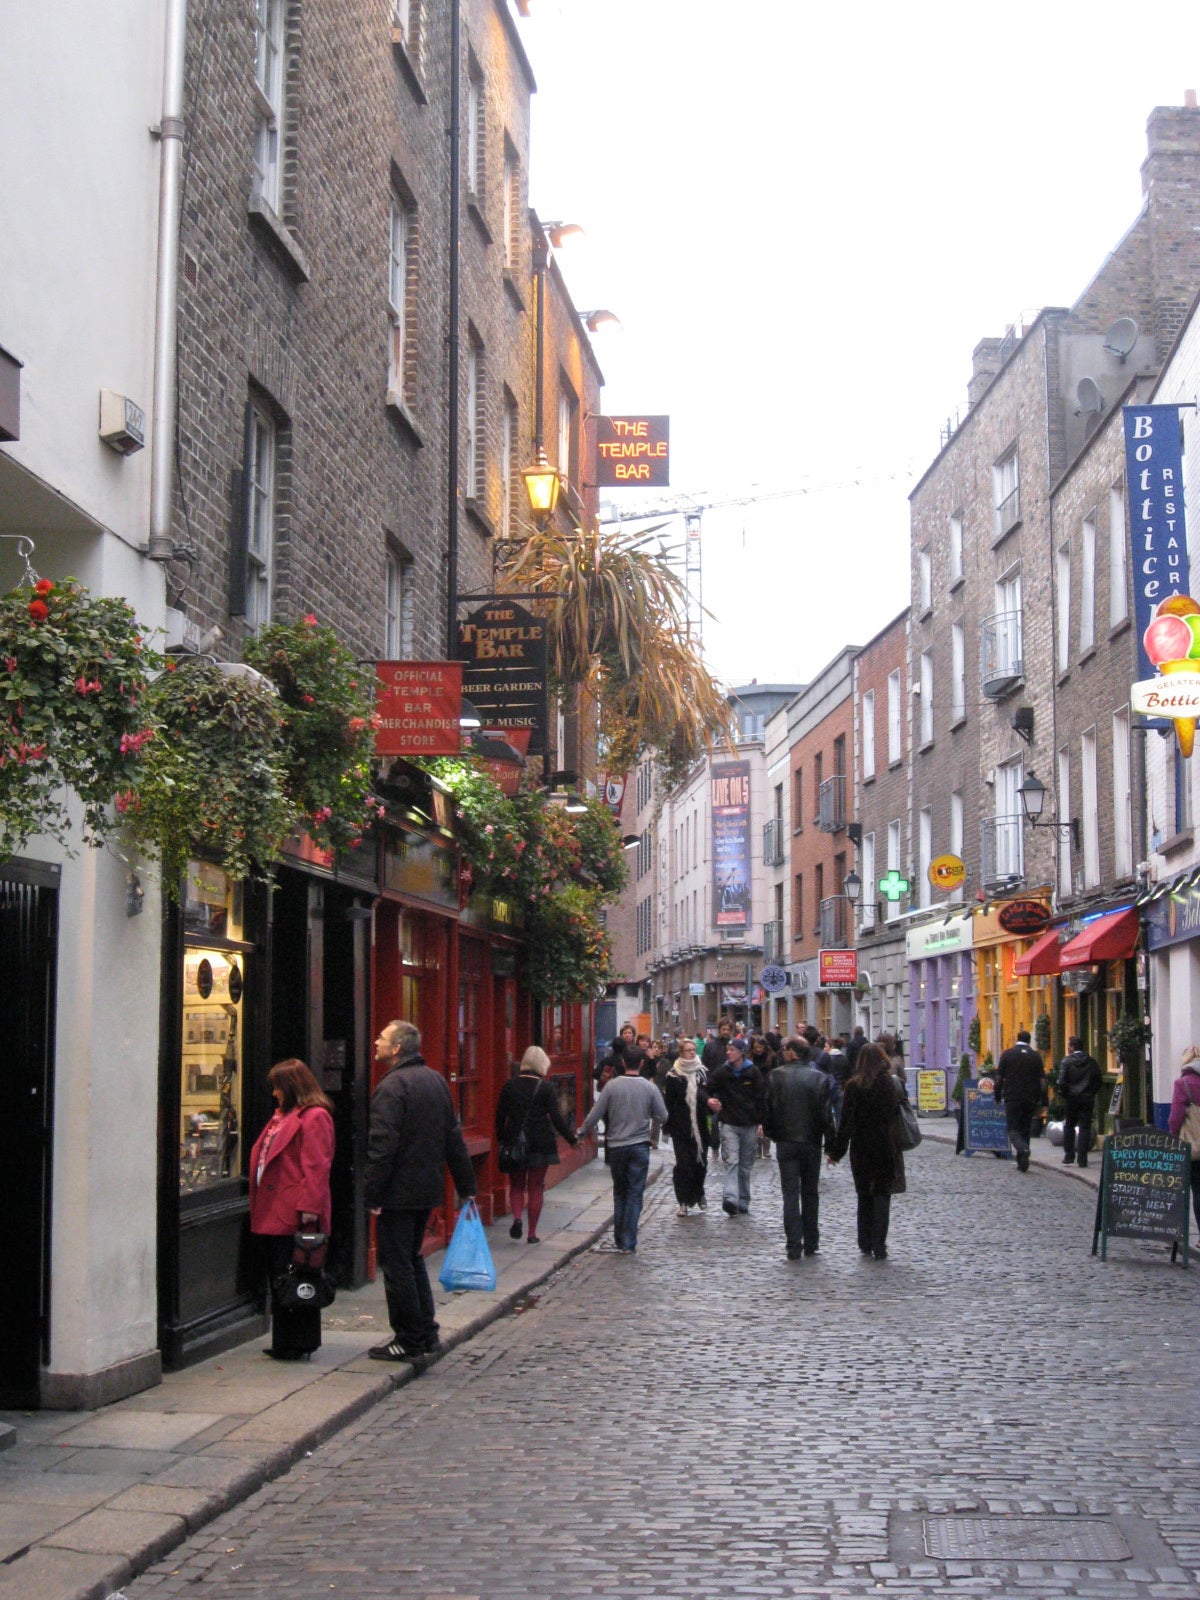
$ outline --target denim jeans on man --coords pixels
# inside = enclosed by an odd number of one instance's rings
[[[783,1222],[788,1254],[802,1250],[808,1254],[815,1253],[819,1245],[819,1183],[821,1159],[821,1147],[819,1143],[786,1140],[777,1142],[776,1151],[783,1203]]]
[[[383,1209],[377,1220],[377,1254],[384,1281],[389,1320],[395,1337],[405,1349],[417,1351],[435,1346],[437,1338],[434,1301],[422,1250],[430,1210]]]
[[[758,1130],[756,1126],[739,1126],[722,1122],[720,1126],[720,1152],[725,1171],[723,1190],[723,1206],[733,1205],[741,1212],[748,1212],[750,1205],[750,1176],[758,1148]]]
[[[608,1151],[608,1162],[612,1175],[614,1207],[614,1242],[619,1250],[636,1251],[638,1228],[649,1167],[650,1146],[647,1142],[620,1146]]]

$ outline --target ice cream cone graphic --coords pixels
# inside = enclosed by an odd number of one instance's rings
[[[1200,674],[1200,605],[1191,596],[1175,595],[1162,602],[1143,637],[1143,643],[1149,658],[1164,676],[1186,673]],[[1184,758],[1190,758],[1194,745],[1196,718],[1192,716],[1173,717],[1179,751]]]

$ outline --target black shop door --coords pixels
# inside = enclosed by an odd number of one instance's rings
[[[40,1368],[49,1358],[49,1214],[59,867],[32,862],[10,862],[0,866],[0,1001],[6,1021],[6,1044],[0,1052],[0,1186],[0,1214],[5,1220],[5,1309],[0,1321],[0,1407],[33,1407],[38,1404]]]

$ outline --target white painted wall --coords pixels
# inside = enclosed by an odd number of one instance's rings
[[[0,447],[0,532],[22,531],[36,538],[35,567],[44,578],[76,577],[96,593],[125,595],[148,630],[163,626],[163,573],[138,552],[148,532],[149,450],[122,459],[98,441],[99,392],[104,387],[129,395],[150,419],[159,148],[148,129],[158,121],[163,67],[162,8],[151,0],[114,0],[100,8],[69,0],[60,6],[6,5],[0,72],[0,343],[21,362],[21,440]],[[74,1378],[98,1373],[156,1350],[156,1204],[160,925],[158,886],[146,872],[143,914],[125,916],[126,864],[111,853],[81,849],[74,857],[34,841],[27,856],[62,862],[53,1156],[50,1372]],[[12,542],[0,540],[0,585],[9,589],[22,575]]]

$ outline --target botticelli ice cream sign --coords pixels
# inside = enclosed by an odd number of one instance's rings
[[[1139,631],[1139,679],[1130,690],[1133,709],[1150,718],[1171,720],[1182,756],[1192,756],[1196,720],[1200,713],[1200,605],[1190,594],[1182,467],[1182,438],[1179,406],[1173,405],[1124,407],[1127,483],[1136,623]]]

